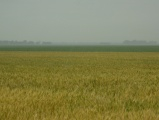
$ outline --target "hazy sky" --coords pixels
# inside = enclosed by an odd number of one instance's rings
[[[106,41],[119,42],[125,40],[154,40],[159,41],[159,0],[0,0],[0,40],[18,40],[47,41],[70,42],[74,41],[79,42],[93,42]]]

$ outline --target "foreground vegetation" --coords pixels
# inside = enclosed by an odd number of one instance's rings
[[[159,118],[159,53],[148,53],[144,52],[140,53],[112,52],[101,52],[99,53],[95,52],[91,53],[87,52],[83,53],[81,52],[75,53],[77,52],[0,52],[0,118],[3,120],[56,120],[69,120],[74,119],[81,120],[79,119],[90,120],[131,120],[158,120]]]

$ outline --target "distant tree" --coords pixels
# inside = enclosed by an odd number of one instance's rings
[[[150,42],[143,40],[126,40],[122,42],[124,43],[122,44],[129,45],[156,45],[158,43],[155,41],[148,41]]]
[[[51,45],[53,43],[49,42],[42,42],[43,45]]]

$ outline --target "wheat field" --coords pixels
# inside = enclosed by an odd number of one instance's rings
[[[91,52],[26,52],[9,52],[1,51],[0,54],[0,120],[158,120],[159,118],[159,52],[152,53],[144,52]]]

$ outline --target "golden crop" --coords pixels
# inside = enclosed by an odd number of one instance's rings
[[[69,120],[73,119],[82,120],[145,120],[159,120],[159,53],[148,53],[144,52],[138,53],[102,52],[100,53],[94,52],[31,52],[0,52],[0,119],[3,120]]]

